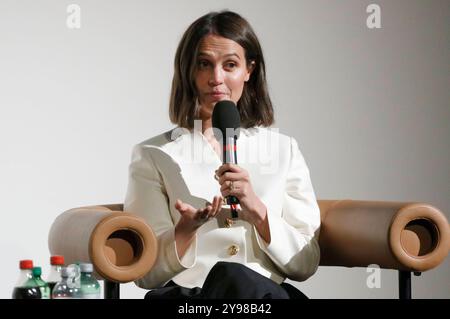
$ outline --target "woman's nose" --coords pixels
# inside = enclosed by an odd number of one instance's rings
[[[210,76],[209,84],[212,86],[216,86],[223,83],[224,76],[223,71],[220,67],[217,67],[213,69]]]

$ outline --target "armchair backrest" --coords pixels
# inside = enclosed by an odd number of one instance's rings
[[[450,249],[450,227],[443,213],[433,206],[421,203],[339,200],[319,200],[321,219],[320,233],[317,235],[321,252],[320,266],[366,267],[375,263],[381,268],[415,271],[425,271],[439,265],[446,257]],[[99,277],[118,282],[128,282],[139,278],[150,270],[156,260],[157,248],[156,238],[148,223],[130,212],[123,212],[123,203],[76,208],[65,212],[54,221],[49,234],[49,248],[51,253],[64,255],[67,263],[78,261],[89,261],[93,263]]]
[[[435,267],[445,259],[450,249],[450,228],[445,215],[436,208],[428,204],[419,203],[375,201],[335,200],[317,200],[321,215],[321,227],[318,236],[321,249],[321,265],[356,267],[354,266],[366,267],[371,264],[376,264],[383,268],[418,271],[424,271]],[[112,210],[123,211],[123,204],[103,205]]]

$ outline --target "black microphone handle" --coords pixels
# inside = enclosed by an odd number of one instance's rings
[[[237,151],[235,150],[236,146],[236,140],[234,136],[233,137],[229,137],[225,138],[223,158],[223,163],[226,164],[226,163],[237,164]],[[232,195],[231,196],[227,196],[226,199],[228,205],[235,204],[239,204],[239,202],[238,198]],[[238,218],[237,211],[236,211],[232,209],[231,210],[232,218]]]

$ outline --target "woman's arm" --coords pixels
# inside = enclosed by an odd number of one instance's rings
[[[308,168],[295,140],[292,138],[279,150],[290,153],[285,157],[289,159],[284,195],[281,212],[271,211],[254,192],[248,172],[244,169],[235,164],[224,164],[216,171],[221,188],[221,192],[224,197],[232,195],[237,197],[241,206],[240,217],[253,225],[256,231],[258,242],[260,247],[288,277],[298,280],[304,280],[316,271],[319,261],[320,253],[315,234],[320,224],[320,212],[310,179]]]
[[[133,148],[132,159],[129,168],[129,173],[128,186],[126,196],[124,203],[124,210],[142,217],[150,226],[155,233],[158,243],[158,252],[155,264],[150,272],[140,279],[136,281],[137,285],[143,288],[155,288],[161,286],[166,282],[182,271],[191,267],[195,264],[196,248],[196,243],[195,238],[191,243],[190,249],[186,251],[183,257],[178,257],[175,239],[175,226],[169,208],[169,199],[161,176],[156,166],[156,160],[153,159],[158,157],[158,152],[163,152],[156,147],[143,145],[138,144]]]
[[[317,239],[318,232],[320,225],[320,212],[311,181],[309,170],[296,142],[295,138],[290,138],[290,162],[287,176],[282,208],[282,212],[275,212],[268,208],[267,213],[269,229],[270,229],[270,243],[262,236],[259,230],[257,234],[257,239],[260,247],[285,274],[291,279],[301,281],[305,280],[313,274],[317,269],[320,259],[320,251]]]
[[[139,286],[145,288],[153,288],[161,286],[173,277],[184,270],[194,266],[196,255],[196,230],[212,217],[216,215],[219,209],[222,198],[219,196],[215,197],[212,203],[201,209],[196,209],[189,205],[178,200],[175,207],[180,212],[181,217],[175,226],[168,205],[169,201],[163,180],[156,166],[156,160],[158,153],[163,151],[154,146],[136,145],[133,150],[132,160],[129,169],[129,177],[127,193],[124,203],[124,210],[135,214],[144,218],[156,234],[158,245],[158,253],[155,265],[147,275],[135,282]]]

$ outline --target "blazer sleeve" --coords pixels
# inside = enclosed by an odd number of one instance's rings
[[[301,153],[295,139],[290,137],[290,162],[286,180],[284,195],[281,214],[271,211],[270,205],[266,205],[267,209],[271,241],[268,245],[254,228],[259,246],[288,278],[298,281],[304,281],[316,272],[320,259],[320,251],[317,238],[318,232],[320,225],[320,212],[311,182],[310,177],[309,170]]]
[[[143,218],[150,225],[156,236],[158,244],[158,252],[155,264],[149,273],[142,278],[135,281],[138,286],[144,288],[154,288],[161,287],[174,276],[184,270],[193,267],[195,263],[196,250],[197,244],[197,238],[195,237],[193,244],[189,247],[182,259],[178,258],[175,239],[175,226],[170,213],[169,206],[169,201],[161,174],[157,168],[157,163],[153,162],[151,150],[157,147],[139,145],[133,147],[132,159],[129,168],[129,175],[128,186],[126,196],[124,203],[124,210],[137,215]]]

